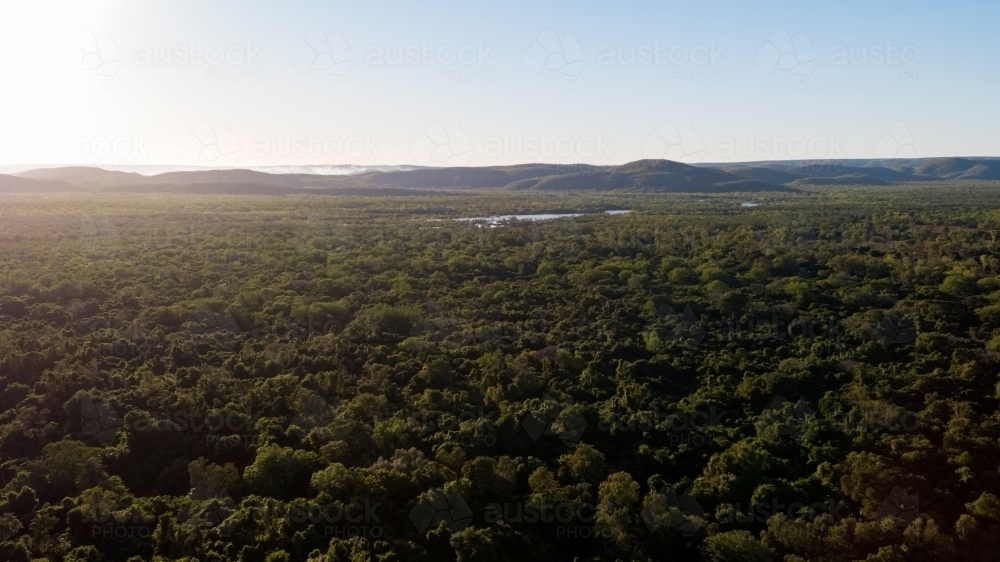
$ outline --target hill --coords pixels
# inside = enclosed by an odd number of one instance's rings
[[[124,192],[157,192],[219,194],[258,194],[401,195],[460,190],[571,191],[619,191],[659,193],[793,192],[808,186],[864,185],[882,186],[914,182],[949,181],[1000,181],[1000,159],[934,158],[929,159],[780,161],[692,165],[666,160],[642,160],[614,166],[538,164],[503,166],[397,169],[390,167],[348,175],[277,173],[246,169],[172,171],[150,175],[79,166],[31,170],[8,176],[0,184],[1,191],[49,191],[90,190]]]
[[[989,158],[970,158],[949,157],[941,158],[885,160],[886,159],[859,160],[770,161],[727,164],[705,164],[701,167],[720,169],[751,179],[786,185],[887,185],[912,182],[967,180],[974,181],[987,181],[1000,180],[1000,160]]]
[[[57,180],[47,180],[27,178],[8,175],[0,175],[0,193],[19,192],[53,192],[72,191],[78,188],[68,182]]]
[[[663,160],[642,160],[618,166],[606,167],[575,173],[547,176],[516,182],[509,187],[521,190],[562,191],[595,190],[599,191],[620,190],[648,192],[729,192],[756,191],[794,191],[793,189],[766,182],[745,178],[725,171],[694,167],[686,164]]]
[[[795,191],[793,188],[710,168],[702,168],[665,160],[643,160],[617,166],[533,164],[495,167],[459,167],[367,172],[354,175],[276,174],[242,169],[169,172],[150,176],[82,167],[49,168],[20,173],[16,176],[24,180],[63,182],[68,188],[128,192],[161,192],[255,194],[289,194],[300,193],[388,195],[433,190],[466,190],[501,189],[551,191],[615,190],[654,192]],[[25,183],[15,190],[32,191],[35,184]]]

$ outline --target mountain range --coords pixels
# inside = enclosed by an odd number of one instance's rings
[[[886,185],[911,182],[964,180],[971,181],[983,181],[1000,180],[1000,159],[992,158],[950,158],[908,159],[835,160],[749,162],[736,164],[709,164],[703,165],[767,182],[788,185]]]
[[[490,167],[390,168],[341,175],[294,173],[275,173],[246,169],[174,171],[151,175],[78,166],[34,169],[13,174],[0,174],[0,192],[57,192],[76,191],[194,193],[211,194],[285,194],[308,193],[339,195],[403,195],[445,193],[456,190],[499,189],[517,191],[580,191],[584,190],[677,193],[766,192],[797,192],[806,187],[838,185],[889,185],[914,182],[941,181],[1000,181],[1000,159],[951,157],[930,159],[779,161],[692,165],[666,160],[642,160],[615,166],[535,164]]]

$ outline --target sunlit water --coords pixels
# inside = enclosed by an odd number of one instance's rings
[[[538,221],[569,217],[585,216],[585,213],[543,213],[541,214],[522,214],[500,215],[480,217],[465,217],[453,219],[459,221],[468,221],[488,224],[492,227],[514,220],[525,221],[523,220]],[[619,215],[629,213],[631,210],[608,210],[603,212],[606,215]]]

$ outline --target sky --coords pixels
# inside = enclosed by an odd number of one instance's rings
[[[87,1],[3,0],[0,4],[0,164],[81,164],[110,168],[132,166],[501,165],[533,162],[619,164],[647,157],[692,162],[1000,155],[1000,33],[1000,2],[635,2],[611,0],[471,2],[304,1]]]

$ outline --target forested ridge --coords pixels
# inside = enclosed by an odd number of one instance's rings
[[[1000,560],[1000,242],[1000,205],[994,183],[985,182],[768,192],[749,194],[507,193],[395,197],[261,196],[80,193],[2,195],[0,220],[0,559],[77,561],[178,560],[304,561],[703,560]],[[584,213],[575,217],[491,225],[457,218],[532,212]]]
[[[577,164],[527,164],[508,166],[465,167],[415,167],[406,169],[374,168],[348,174],[289,173],[280,169],[209,169],[152,173],[156,167],[136,167],[148,174],[83,166],[73,166],[33,169],[12,175],[0,174],[0,193],[20,192],[29,193],[87,191],[150,193],[272,195],[312,194],[378,196],[425,196],[462,190],[555,191],[571,192],[616,191],[658,193],[758,193],[773,192],[796,193],[801,186],[854,185],[883,186],[906,183],[956,181],[970,182],[1000,179],[1000,160],[993,158],[959,158],[952,157],[879,160],[746,162],[741,164],[705,164],[696,166],[662,159],[639,160],[620,165],[604,166]]]

